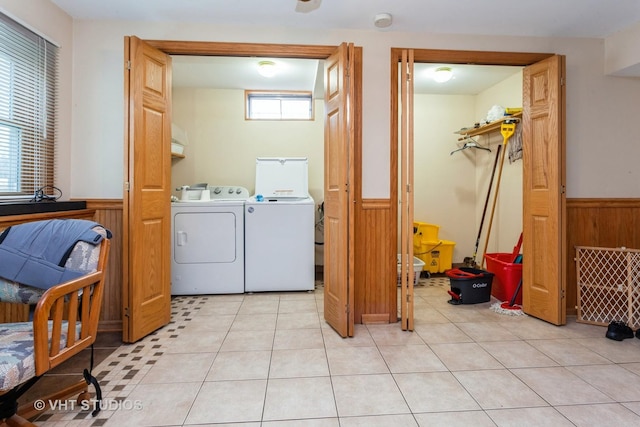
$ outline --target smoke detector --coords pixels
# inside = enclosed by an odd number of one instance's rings
[[[391,14],[387,13],[381,13],[374,16],[374,25],[378,28],[385,28],[390,26],[392,22],[392,18]]]

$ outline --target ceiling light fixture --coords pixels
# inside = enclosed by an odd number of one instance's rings
[[[453,76],[453,72],[451,68],[449,67],[440,67],[435,70],[435,71],[433,75],[434,80],[439,83],[443,83],[449,81]]]
[[[258,64],[258,72],[263,76],[268,78],[273,77],[276,73],[276,66],[275,62],[271,61],[260,61]]]
[[[391,14],[387,13],[381,13],[374,16],[374,25],[378,28],[384,28],[389,27],[392,23],[392,18]]]

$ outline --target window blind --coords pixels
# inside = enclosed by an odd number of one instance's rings
[[[0,196],[34,195],[39,189],[53,186],[56,131],[56,117],[58,86],[58,48],[40,36],[4,15],[0,13]]]

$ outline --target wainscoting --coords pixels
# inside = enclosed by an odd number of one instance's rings
[[[396,258],[396,243],[393,238],[391,201],[387,199],[363,199],[356,210],[355,251],[355,300],[354,315],[356,323],[391,323],[397,321],[396,287],[389,285],[396,282],[395,262]],[[567,199],[567,256],[566,260],[567,282],[567,314],[576,315],[577,289],[575,254],[575,246],[614,247],[640,248],[640,199]],[[87,210],[54,214],[37,214],[36,219],[56,217],[79,217],[93,219],[111,230],[113,234],[100,327],[101,331],[122,331],[122,264],[123,200],[87,200]],[[26,307],[20,305],[0,303],[0,322],[18,321],[27,317]],[[0,217],[0,230],[17,223],[34,220],[34,216]]]
[[[613,248],[622,246],[635,249],[640,249],[640,199],[588,199],[567,199],[567,257],[566,261],[567,275],[567,291],[566,306],[568,315],[575,315],[577,311],[577,276],[575,258],[576,253],[575,246],[587,246]]]
[[[397,244],[395,240],[396,232],[392,222],[393,216],[390,199],[363,199],[360,204],[360,209],[356,209],[355,218],[355,262],[354,323],[392,323],[397,321],[397,305],[396,270]]]
[[[10,226],[25,222],[48,219],[76,218],[93,220],[103,225],[111,231],[113,235],[107,270],[104,298],[99,327],[99,331],[122,331],[122,232],[123,204],[122,200],[86,200],[87,209],[71,211],[5,216],[0,216],[0,231]],[[28,319],[28,306],[19,304],[0,303],[0,323],[23,321]]]
[[[122,331],[122,293],[123,261],[122,255],[123,218],[123,201],[114,199],[104,200],[95,200],[87,200],[87,207],[95,211],[94,220],[103,225],[111,231],[113,235],[106,278],[105,291],[99,326],[100,331]]]

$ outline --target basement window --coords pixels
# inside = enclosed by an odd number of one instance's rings
[[[313,101],[311,92],[275,92],[253,91],[245,91],[246,105],[245,118],[248,120],[313,120]]]

